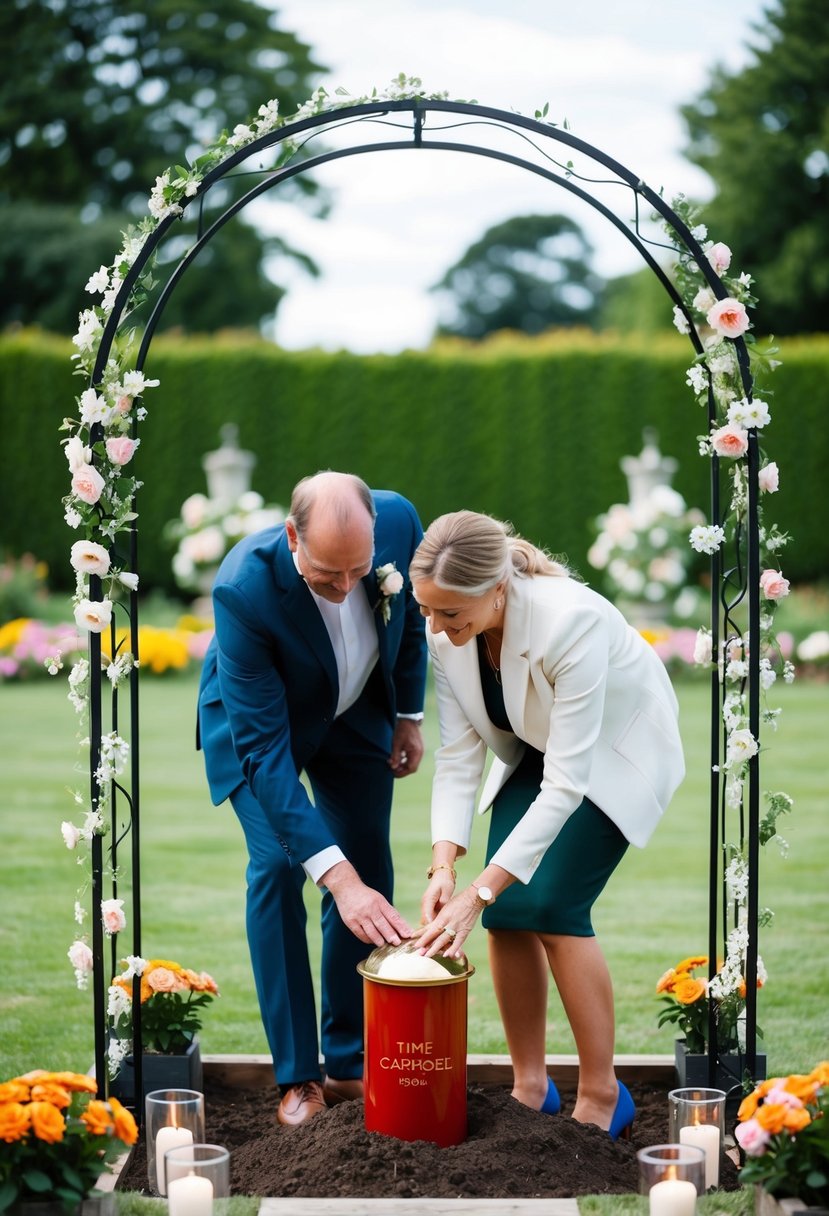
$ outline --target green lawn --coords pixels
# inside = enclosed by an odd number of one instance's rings
[[[75,935],[73,904],[82,872],[61,841],[60,823],[75,813],[69,789],[86,790],[85,759],[75,742],[76,721],[62,677],[0,689],[4,757],[0,775],[4,830],[0,864],[4,909],[0,930],[0,1060],[2,1077],[36,1067],[86,1069],[92,1060],[91,996],[76,989],[66,952]],[[208,1011],[201,1044],[206,1053],[266,1052],[255,1001],[244,933],[244,847],[232,810],[211,807],[193,740],[194,678],[146,678],[141,686],[143,954],[171,958],[216,976],[223,996]],[[763,787],[788,791],[795,799],[794,813],[780,827],[792,846],[787,859],[768,849],[763,853],[761,903],[775,910],[775,922],[760,941],[770,980],[760,996],[760,1019],[771,1071],[805,1070],[829,1054],[829,940],[829,843],[825,752],[829,685],[805,682],[781,689],[772,702],[784,706],[779,732],[764,735]],[[647,850],[631,849],[597,909],[596,920],[617,987],[617,1052],[672,1051],[671,1029],[656,1030],[655,980],[683,955],[705,951],[707,939],[707,792],[708,688],[704,680],[679,685],[689,775]],[[393,841],[398,870],[397,906],[415,925],[429,857],[428,824],[430,764],[420,774],[397,785]],[[470,983],[469,1051],[502,1054],[506,1049],[487,971],[484,934],[478,929],[468,948],[477,971]],[[572,1039],[556,1000],[551,1001],[549,1051],[572,1053]],[[462,880],[475,876],[485,842],[486,822],[479,822],[473,854],[462,863]],[[319,896],[309,891],[313,949],[317,949],[315,914]],[[428,743],[435,745],[434,713],[427,717]],[[119,943],[123,954],[131,951],[129,933]]]

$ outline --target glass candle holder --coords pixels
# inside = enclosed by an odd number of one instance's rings
[[[165,1153],[173,1148],[201,1143],[205,1140],[204,1096],[195,1090],[155,1090],[147,1094],[145,1106],[145,1125],[149,1187],[152,1194],[166,1195],[166,1189],[164,1169]]]
[[[165,1153],[164,1164],[169,1216],[217,1216],[227,1205],[221,1202],[230,1196],[230,1151],[223,1146],[208,1144],[192,1144],[172,1148]]]
[[[637,1151],[639,1165],[639,1192],[649,1197],[649,1216],[695,1216],[697,1195],[705,1194],[705,1154],[703,1149],[696,1146],[676,1143],[659,1145]]]
[[[669,1091],[669,1140],[673,1143],[694,1145],[704,1150],[706,1162],[706,1189],[718,1186],[719,1180],[721,1156],[724,1144],[726,1093],[716,1089],[696,1087],[689,1087]]]

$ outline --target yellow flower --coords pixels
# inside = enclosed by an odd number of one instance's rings
[[[32,1131],[37,1138],[47,1143],[55,1143],[63,1140],[65,1129],[65,1122],[64,1117],[57,1108],[47,1102],[36,1102],[29,1103]]]
[[[692,971],[699,967],[707,965],[708,961],[708,956],[692,956],[683,960],[677,964],[675,970],[678,972]]]
[[[4,1101],[0,1106],[0,1140],[11,1143],[23,1138],[28,1131],[30,1124],[29,1108],[21,1103],[14,1101]]]

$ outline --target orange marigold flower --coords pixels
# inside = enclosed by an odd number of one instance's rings
[[[30,1122],[29,1108],[18,1102],[13,1101],[0,1103],[0,1140],[11,1143],[23,1138],[29,1130]]]
[[[708,961],[708,956],[690,956],[677,964],[676,971],[679,972],[691,971],[697,968],[707,965]]]
[[[11,1102],[18,1103],[28,1101],[30,1096],[30,1086],[26,1082],[19,1078],[15,1078],[0,1085],[0,1103],[7,1103]]]
[[[91,1100],[80,1117],[90,1134],[104,1136],[108,1134],[113,1128],[113,1121],[108,1104],[101,1100]]]
[[[781,1103],[771,1103],[767,1102],[758,1107],[755,1118],[763,1129],[773,1135],[782,1131],[785,1125],[786,1117],[790,1109]]]
[[[744,1098],[739,1107],[737,1115],[738,1121],[745,1121],[752,1118],[755,1114],[758,1107],[760,1096],[757,1089]]]
[[[670,968],[659,979],[656,986],[656,993],[659,994],[665,992],[672,993],[674,981],[676,977],[676,972],[674,968]]]
[[[738,993],[741,998],[745,999],[747,992],[747,985],[744,977],[741,977],[738,988]],[[758,990],[762,988],[764,983],[763,979],[759,975],[756,982],[756,986]]]
[[[138,1140],[138,1129],[132,1113],[128,1110],[115,1098],[110,1098],[109,1103],[114,1123],[114,1135],[127,1145],[133,1145]]]
[[[46,1069],[36,1069],[22,1075],[18,1079],[30,1084],[34,1082],[35,1080],[40,1079],[48,1075]]]
[[[680,1004],[691,1005],[706,995],[707,987],[706,981],[684,977],[675,984],[673,995]]]
[[[50,1079],[35,1082],[31,1089],[31,1098],[36,1101],[47,1102],[60,1109],[64,1109],[69,1106],[71,1099],[71,1094],[68,1089]]]
[[[37,1138],[47,1143],[55,1143],[62,1140],[65,1132],[65,1119],[61,1112],[50,1103],[36,1101],[29,1103],[32,1131]]]

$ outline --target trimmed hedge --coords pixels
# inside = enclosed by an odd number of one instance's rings
[[[230,333],[202,339],[157,338],[144,371],[162,382],[144,398],[149,418],[141,425],[135,472],[145,483],[138,500],[141,587],[173,589],[169,547],[160,539],[165,523],[176,516],[186,495],[207,489],[201,464],[204,453],[217,448],[222,424],[237,422],[240,445],[257,453],[253,484],[267,500],[287,504],[293,484],[303,475],[327,467],[356,471],[374,486],[395,488],[414,501],[425,524],[440,513],[463,506],[512,520],[520,532],[561,554],[595,583],[586,559],[595,516],[628,494],[619,459],[641,451],[643,428],[655,427],[661,449],[680,463],[673,483],[691,505],[707,506],[709,463],[697,455],[696,436],[705,430],[705,418],[683,380],[693,355],[689,343],[669,335],[649,340],[567,331],[532,339],[505,334],[480,345],[445,342],[425,352],[406,352],[396,356],[284,351],[253,335]],[[67,551],[73,537],[63,521],[60,503],[70,484],[57,430],[85,385],[72,376],[71,343],[51,336],[28,332],[0,337],[0,417],[8,453],[3,480],[2,549],[12,553],[33,552],[48,563],[55,588],[73,585]],[[761,390],[773,410],[764,445],[781,470],[781,490],[769,507],[769,517],[796,537],[781,564],[794,583],[818,579],[829,571],[829,533],[813,504],[821,473],[829,464],[829,430],[824,423],[829,337],[785,340],[782,366]]]

